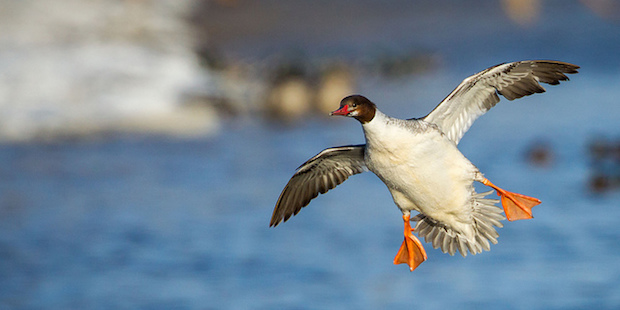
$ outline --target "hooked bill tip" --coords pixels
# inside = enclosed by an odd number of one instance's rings
[[[336,115],[347,116],[349,112],[348,109],[349,108],[345,105],[334,111],[330,112],[330,116]]]

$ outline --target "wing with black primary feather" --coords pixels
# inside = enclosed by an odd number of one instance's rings
[[[476,119],[497,104],[500,100],[498,94],[502,95],[509,100],[512,100],[533,94],[546,92],[540,83],[556,85],[563,81],[568,80],[567,74],[577,73],[578,66],[565,62],[542,60],[535,60],[531,61],[521,61],[494,66],[467,78],[438,105],[424,120],[431,123],[437,124],[448,137],[457,144]]]
[[[275,226],[295,215],[313,199],[320,193],[322,194],[342,183],[349,177],[367,170],[364,160],[364,153],[365,145],[354,145],[329,148],[324,150],[300,166],[284,188],[277,202],[270,222],[270,226]]]

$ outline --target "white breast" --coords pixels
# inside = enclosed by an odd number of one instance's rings
[[[407,121],[391,119],[381,114],[363,126],[367,142],[366,160],[368,168],[378,176],[387,186],[391,193],[396,204],[403,212],[415,210],[443,222],[469,222],[471,218],[473,189],[472,185],[477,169],[460,153],[455,144],[448,139],[433,125],[420,121]]]

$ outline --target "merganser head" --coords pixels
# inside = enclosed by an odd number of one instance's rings
[[[353,95],[343,98],[340,104],[340,108],[330,113],[330,115],[338,115],[352,117],[358,120],[363,124],[371,121],[374,117],[376,112],[376,108],[375,104],[365,97],[360,95]]]

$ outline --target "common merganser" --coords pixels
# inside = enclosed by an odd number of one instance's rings
[[[476,119],[494,106],[500,101],[499,94],[510,100],[546,91],[539,83],[554,85],[569,79],[565,74],[577,73],[579,66],[559,61],[534,60],[501,64],[487,69],[467,78],[425,117],[403,120],[388,116],[379,111],[374,103],[360,95],[348,96],[341,101],[340,108],[329,114],[353,117],[361,123],[367,144],[333,147],[324,150],[301,165],[284,188],[277,202],[269,226],[275,226],[296,214],[313,199],[342,183],[350,176],[369,170],[378,176],[387,186],[395,203],[402,212],[404,224],[404,240],[394,260],[394,264],[406,263],[412,271],[428,258],[421,243],[411,232],[416,232],[434,247],[452,255],[458,250],[462,256],[490,250],[490,242],[496,245],[498,234],[493,226],[502,227],[502,210],[495,205],[499,200],[483,198],[493,192],[476,193],[472,182],[476,181],[494,189],[500,197],[504,212],[509,221],[532,218],[532,208],[542,202],[538,199],[504,190],[491,183],[457,148],[458,142]],[[411,218],[411,210],[420,213]],[[411,228],[410,220],[416,222],[415,228]]]

